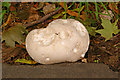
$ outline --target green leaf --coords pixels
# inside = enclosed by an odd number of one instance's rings
[[[96,32],[94,31],[96,31],[96,27],[92,27],[86,26],[88,32],[91,36],[95,36]]]
[[[2,13],[0,15],[0,19],[2,19],[2,18],[6,12],[6,10],[2,10]]]
[[[70,16],[67,18],[74,19],[76,18],[74,16]]]
[[[22,34],[26,33],[27,33],[27,32],[24,27],[20,24],[17,24],[17,25],[10,28],[2,33],[2,41],[5,40],[6,45],[11,47],[15,47],[15,41],[21,44],[21,43],[25,41],[25,36]]]
[[[81,12],[84,8],[84,6],[83,6],[79,9],[80,8],[76,8],[70,11],[74,11]]]
[[[91,24],[96,24],[96,21],[93,19],[88,19],[84,21],[78,18],[74,18],[79,21],[83,24],[84,24],[88,32],[91,36],[95,36],[96,32],[95,32],[97,27],[92,27]]]
[[[36,64],[37,62],[30,60],[22,59],[18,59],[14,62],[26,63],[27,64]]]
[[[105,38],[105,42],[106,41],[113,37],[113,33],[116,34],[120,31],[118,28],[118,26],[116,26],[118,20],[116,21],[114,21],[116,22],[112,24],[110,21],[111,20],[106,19],[102,19],[102,24],[100,25],[102,25],[104,29],[96,30],[96,32],[101,34],[101,36]]]
[[[58,6],[55,10],[59,9],[59,8]]]
[[[62,15],[64,14],[61,13],[59,14],[57,14],[52,17],[53,18],[58,18]]]
[[[65,11],[64,11],[61,13],[57,14],[52,17],[53,18],[60,18],[58,17],[63,16],[64,13],[65,15]]]
[[[9,2],[8,2],[2,2],[2,6],[5,7],[7,7],[8,10],[11,5]]]
[[[65,14],[65,11],[63,11],[62,14]]]
[[[75,2],[71,2],[73,3],[68,7],[68,9],[72,7],[73,6]]]
[[[65,14],[62,18],[62,19],[66,19],[66,15]]]

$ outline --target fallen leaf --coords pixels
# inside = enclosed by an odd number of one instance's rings
[[[115,3],[113,3],[109,2],[109,8],[114,11],[118,14],[119,14],[119,12],[117,8],[117,4],[116,6]]]
[[[62,18],[62,19],[66,19],[66,15],[65,14]]]
[[[45,5],[49,5],[48,1],[47,3],[46,1]]]
[[[22,45],[20,45],[16,44],[16,47],[24,48],[25,49],[26,48],[25,45],[20,44]]]
[[[10,47],[8,48],[8,47],[7,48],[4,47],[4,49],[2,49],[4,51],[2,52],[2,60],[3,60],[3,62],[10,62],[10,63],[13,62],[14,60],[16,60],[17,57],[20,57],[22,51],[22,48],[18,48],[18,47],[11,48]],[[3,46],[2,46],[3,47]],[[22,55],[23,55],[23,54]]]
[[[31,14],[27,20],[26,21],[27,23],[38,20],[40,17],[38,14]]]
[[[110,21],[111,20],[105,19],[100,19],[102,20],[102,24],[100,25],[102,25],[104,29],[96,30],[96,32],[101,34],[101,37],[102,35],[105,39],[105,41],[106,41],[113,37],[113,33],[116,34],[120,31],[118,28],[118,26],[116,26],[118,20],[114,21],[116,22],[112,24]]]
[[[29,18],[30,14],[30,10],[26,8],[27,9],[22,9],[17,11],[16,13],[18,18],[21,20],[25,20]]]
[[[59,5],[65,9],[65,3],[64,2],[60,2]],[[66,5],[66,11],[68,8],[67,3]]]
[[[79,17],[79,13],[69,10],[67,10],[67,12],[69,15]]]
[[[55,4],[48,4],[50,5],[45,5],[47,6],[43,7],[43,12],[45,15],[51,12],[55,11],[56,7],[55,8]]]
[[[22,59],[18,59],[14,62],[18,63],[17,62],[29,64],[36,64],[37,62],[30,60]]]
[[[7,7],[8,10],[11,5],[11,3],[7,2],[2,2],[2,7]]]
[[[70,11],[75,11],[79,12],[79,8],[77,8]],[[84,8],[84,6],[82,6],[80,10],[80,13]]]
[[[51,18],[58,18],[64,14],[60,13],[55,15]]]
[[[9,22],[11,18],[11,13],[10,13],[7,20],[2,26],[3,27],[4,26],[5,27]]]
[[[85,22],[86,18],[85,13],[86,12],[82,11],[82,15],[80,15],[80,18],[84,20]]]
[[[10,11],[16,11],[16,9],[12,4],[10,7]]]
[[[38,2],[35,2],[37,3],[33,6],[37,8]]]
[[[71,10],[68,10],[67,4],[66,7],[67,13],[71,16],[79,17],[79,15],[78,11],[79,13],[79,8]],[[60,2],[59,5],[65,9],[65,3],[64,2]],[[85,15],[83,14],[84,15],[80,15],[80,19],[81,17],[84,21],[85,19]],[[84,6],[82,6],[80,10],[80,13],[84,8]],[[64,14],[63,19],[66,18],[66,14],[65,16]],[[58,17],[60,15],[59,13]],[[75,12],[76,10],[77,12]]]
[[[75,19],[75,17],[73,16],[68,16],[68,19]]]
[[[24,27],[25,26],[20,25],[22,24],[17,24],[17,25],[10,28],[2,33],[2,41],[5,40],[6,45],[11,47],[15,47],[15,41],[19,43],[20,44],[25,41],[25,36],[22,34],[26,33],[27,33],[27,32]]]
[[[96,24],[96,20],[94,19],[88,19],[85,21],[81,20],[83,19],[77,18],[75,19],[77,20],[84,24],[88,32],[91,36],[95,36],[96,32],[95,32],[97,27],[92,27],[91,24]]]
[[[38,14],[38,12],[36,8],[35,7],[31,7],[30,10],[30,14]]]
[[[88,32],[91,36],[95,36],[96,32],[94,31],[96,31],[96,27],[92,27],[86,26]]]
[[[32,9],[36,10],[41,10],[39,9],[43,8],[44,4],[44,2],[37,2],[34,6],[36,7]]]
[[[60,16],[64,16],[62,15],[66,13],[65,12],[61,12],[61,13],[54,15],[53,18],[59,18]]]
[[[0,13],[0,19],[2,19],[4,15],[6,12],[6,10],[2,10]],[[2,21],[3,20],[1,20],[1,21]]]

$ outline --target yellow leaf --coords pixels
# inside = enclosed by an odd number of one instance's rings
[[[79,8],[77,8],[70,11],[75,11],[79,12]],[[84,6],[82,6],[80,10],[80,13],[84,8]]]
[[[22,59],[18,59],[14,62],[26,63],[27,64],[36,64],[37,62],[30,60]]]
[[[61,13],[59,14],[57,14],[52,17],[54,18],[58,18],[62,15],[64,14]]]

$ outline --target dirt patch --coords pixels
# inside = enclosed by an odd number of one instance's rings
[[[95,35],[97,36],[91,39],[90,47],[88,51],[88,52],[87,56],[88,55],[87,59],[88,57],[88,62],[93,63],[93,62],[98,63],[102,63],[106,64],[114,71],[119,71],[120,69],[119,64],[120,64],[119,60],[120,56],[119,57],[120,49],[119,51],[120,47],[120,39],[119,41],[120,37],[120,32],[119,34],[110,40],[106,42],[104,40],[104,38],[103,38],[98,35]]]

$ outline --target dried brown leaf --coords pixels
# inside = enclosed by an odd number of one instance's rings
[[[48,4],[50,5],[45,5],[47,6],[43,7],[43,11],[45,15],[51,12],[55,11],[55,7],[56,9],[55,4]]]
[[[60,2],[59,5],[65,9],[65,3],[64,2]],[[68,9],[67,5],[66,4],[66,9]]]
[[[109,3],[109,7],[112,11],[113,9],[118,15],[119,13],[119,12],[115,4],[111,3]]]
[[[79,14],[76,12],[69,10],[67,10],[67,12],[69,15],[79,17]]]

